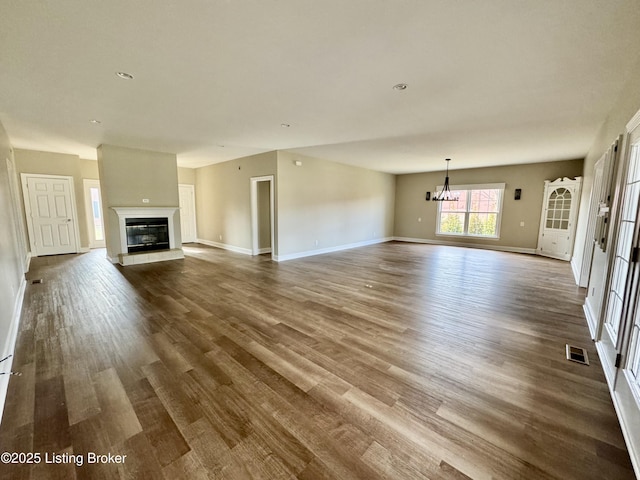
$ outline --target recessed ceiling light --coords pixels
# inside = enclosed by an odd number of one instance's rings
[[[290,126],[290,124],[283,123],[282,122],[281,127],[285,128],[289,128]]]
[[[406,90],[408,86],[409,85],[402,83],[400,83],[393,86],[393,89],[400,91]]]
[[[116,75],[121,78],[124,79],[130,80],[134,78],[133,75],[130,74],[125,72],[116,72]]]
[[[91,119],[90,122],[91,123],[95,125],[98,125],[102,123],[102,122],[96,119]]]

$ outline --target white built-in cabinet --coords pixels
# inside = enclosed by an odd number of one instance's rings
[[[570,260],[573,248],[579,203],[582,177],[571,178],[559,178],[554,181],[545,180],[543,203],[537,251],[538,254],[563,260]]]

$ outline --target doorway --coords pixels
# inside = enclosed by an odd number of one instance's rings
[[[85,179],[83,181],[84,191],[85,209],[87,217],[87,222],[89,233],[89,244],[90,248],[105,248],[105,243],[104,224],[102,214],[100,183],[99,180]]]
[[[72,177],[47,175],[29,174],[21,174],[27,222],[27,227],[32,254],[36,256],[77,253],[79,242],[78,226]]]
[[[187,184],[179,184],[179,191],[180,220],[181,230],[181,239],[182,243],[191,243],[196,242],[197,238],[196,213],[195,198],[195,186]]]
[[[252,255],[258,255],[266,253],[270,253],[273,259],[274,247],[274,175],[255,177],[251,178],[251,203],[252,237]]]

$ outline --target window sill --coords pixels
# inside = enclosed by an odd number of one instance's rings
[[[493,240],[500,240],[500,236],[494,237],[483,236],[464,234],[439,233],[435,233],[437,237],[444,237],[464,239],[470,239]]]

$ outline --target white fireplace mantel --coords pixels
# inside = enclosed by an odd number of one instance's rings
[[[177,243],[175,235],[176,229],[174,223],[174,214],[180,207],[110,207],[118,216],[119,220],[120,242],[120,248],[118,253],[119,263],[123,265],[127,265],[175,259],[184,258],[182,250]],[[126,232],[126,219],[131,218],[154,218],[168,218],[169,242],[169,251],[144,252],[128,254]]]

